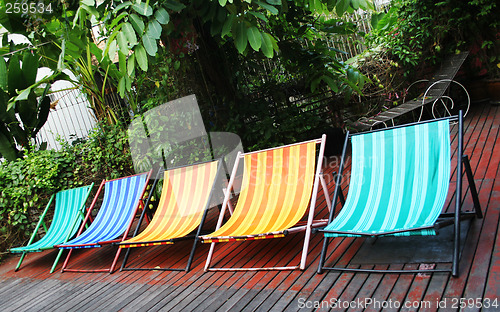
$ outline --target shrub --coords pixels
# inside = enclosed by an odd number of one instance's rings
[[[33,217],[38,215],[45,207],[50,197],[54,192],[72,185],[73,181],[74,156],[66,152],[44,151],[30,152],[23,158],[12,161],[6,161],[0,165],[0,251],[8,248],[14,243],[20,243],[31,233],[33,221],[38,219]]]
[[[25,157],[12,161],[6,161],[0,164],[0,252],[4,252],[14,245],[21,245],[27,240],[38,220],[38,216],[42,213],[52,194],[60,190],[89,184],[93,182],[99,184],[103,178],[112,179],[132,173],[132,164],[125,131],[122,125],[103,126],[92,132],[88,139],[72,145],[64,143],[61,151],[43,150],[28,153]],[[51,220],[50,215],[46,220]]]

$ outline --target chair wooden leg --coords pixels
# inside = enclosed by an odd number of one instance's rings
[[[23,252],[19,261],[15,269],[16,273],[18,271],[26,255],[26,252]]]
[[[60,249],[57,255],[52,267],[50,271],[50,273],[53,273],[58,263],[63,251],[63,249]]]

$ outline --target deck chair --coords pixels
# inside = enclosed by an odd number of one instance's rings
[[[370,130],[377,125],[381,124],[388,128],[390,121],[394,127],[394,119],[410,112],[420,109],[420,116],[418,120],[419,122],[422,118],[424,107],[432,103],[431,111],[436,119],[435,112],[437,106],[444,106],[446,115],[451,115],[450,109],[453,109],[454,105],[453,99],[444,94],[453,83],[463,90],[467,98],[467,106],[466,115],[470,104],[470,97],[465,87],[454,79],[458,71],[467,57],[469,52],[462,52],[457,54],[452,55],[443,61],[439,70],[428,80],[420,80],[416,82],[427,82],[423,93],[417,97],[385,111],[375,116],[361,118],[350,126],[351,130],[362,131]],[[443,101],[451,101],[448,108]]]
[[[239,153],[232,172],[219,217],[215,232],[201,236],[202,243],[211,243],[204,271],[274,270],[305,269],[309,241],[312,228],[326,225],[326,220],[313,220],[317,194],[320,182],[328,199],[328,193],[321,172],[326,135],[319,139],[277,148],[243,154]],[[211,268],[210,265],[216,243],[283,237],[288,234],[305,230],[305,235],[300,266],[257,268]],[[225,210],[229,200],[229,194],[235,179],[235,173],[242,158],[244,161],[244,171],[241,181],[242,185],[239,197],[231,217],[222,226]],[[309,205],[308,220],[304,223],[299,222],[306,213]],[[318,160],[316,163],[316,144],[320,144]]]
[[[118,249],[110,269],[87,270],[85,269],[67,269],[68,262],[74,249],[83,248],[90,248],[101,247],[106,244],[110,244],[119,241],[125,239],[129,232],[135,215],[142,201],[151,173],[151,171],[139,174],[112,180],[103,180],[86,214],[84,221],[75,238],[65,243],[55,246],[61,249],[69,249],[69,252],[62,267],[61,272],[107,272],[112,273],[122,249]],[[104,194],[101,206],[95,218],[86,230],[85,226],[91,217],[92,211],[103,188],[104,188]]]
[[[332,206],[334,208],[341,192],[341,177],[344,164],[346,146],[350,137],[352,144],[352,168],[348,194],[338,215],[334,218],[334,209],[330,210],[329,225],[319,231],[324,233],[324,241],[319,264],[318,273],[322,273],[323,269],[331,270],[376,272],[372,270],[326,267],[324,265],[329,239],[333,237],[369,237],[423,235],[435,235],[438,229],[446,225],[454,225],[453,263],[451,270],[400,270],[394,271],[382,270],[377,272],[412,273],[419,272],[452,272],[453,276],[458,276],[460,244],[460,220],[467,218],[483,218],[468,159],[462,152],[463,139],[462,118],[462,110],[458,116],[423,122],[347,136],[335,188]],[[453,213],[442,213],[450,184],[451,159],[450,154],[450,121],[458,121],[457,175],[455,207]],[[462,165],[464,165],[474,203],[475,212],[462,212]]]
[[[142,213],[133,238],[116,244],[121,248],[127,248],[127,252],[122,263],[121,270],[152,270],[189,271],[202,228],[211,202],[212,197],[215,192],[216,182],[224,169],[222,164],[222,160],[212,161],[166,170],[159,170],[152,189],[153,191],[162,174],[163,176],[163,186],[159,204],[151,221],[143,231],[139,234],[140,227],[146,214],[146,208]],[[125,268],[128,259],[131,247],[140,247],[170,244],[187,239],[195,239],[185,269],[171,268]],[[187,236],[196,230],[195,235]]]
[[[75,235],[78,229],[79,223],[83,218],[85,204],[93,186],[93,182],[91,185],[60,191],[52,195],[35,228],[26,246],[13,248],[9,249],[11,253],[22,253],[21,257],[14,271],[18,271],[27,253],[38,252],[54,248],[55,245],[63,243],[67,241]],[[55,205],[53,218],[48,229],[45,223],[44,219],[55,198]],[[35,238],[41,226],[45,228],[45,234],[42,238],[35,242]],[[49,273],[53,273],[63,251],[60,250]]]

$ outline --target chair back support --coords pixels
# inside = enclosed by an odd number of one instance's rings
[[[120,244],[119,248],[156,245],[167,240],[186,236],[199,226],[204,212],[205,211],[218,169],[218,160],[206,163],[164,171],[163,187],[157,210],[148,226],[138,235]]]
[[[314,181],[316,157],[316,142],[309,142],[300,144],[253,153],[244,154],[244,170],[240,195],[232,216],[222,227],[209,235],[213,237],[236,236],[244,236],[283,231],[293,226],[304,216],[310,200]]]
[[[348,194],[344,207],[333,221],[325,230],[344,232],[352,232],[352,236],[360,236],[355,233],[369,234],[395,232],[391,235],[432,235],[436,233],[432,227],[442,210],[448,193],[450,174],[450,144],[449,119],[437,121],[352,136],[352,166]],[[333,233],[325,233],[325,237],[346,236]],[[405,231],[409,229],[427,228],[417,231]]]
[[[79,224],[76,220],[83,211],[82,209],[89,195],[92,185],[89,185],[72,189],[60,191],[55,195],[55,205],[53,218],[47,233],[39,240],[27,246],[23,247],[12,248],[10,252],[31,252],[40,251],[52,248],[56,245],[64,242],[76,234]],[[81,217],[83,220],[83,215]]]
[[[100,209],[94,220],[86,230],[74,239],[58,247],[66,249],[65,245],[73,245],[73,249],[77,245],[88,245],[82,247],[88,248],[95,247],[99,247],[99,242],[109,241],[115,239],[124,233],[129,225],[134,215],[135,211],[148,179],[148,173],[136,175],[105,182],[103,201]]]

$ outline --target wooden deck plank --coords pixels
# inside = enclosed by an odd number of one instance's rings
[[[448,299],[455,298],[459,298],[463,296],[463,292],[465,287],[468,282],[468,277],[471,272],[470,269],[472,263],[476,263],[480,264],[475,257],[480,240],[486,235],[490,235],[484,231],[483,223],[490,218],[491,219],[490,215],[495,215],[498,219],[498,209],[494,210],[489,210],[488,207],[483,207],[485,215],[484,221],[476,220],[471,223],[468,236],[465,243],[465,248],[462,254],[461,263],[462,264],[459,277],[451,279],[448,284],[443,297]],[[492,185],[492,181],[486,181],[481,184],[479,194],[480,202],[484,203],[488,203],[489,194],[487,192],[491,190]],[[480,252],[484,252],[488,253],[488,250],[480,250]]]
[[[52,295],[52,289],[57,287],[57,285],[61,283],[61,281],[55,280],[43,280],[32,283],[37,285],[34,286],[32,284],[30,280],[28,283],[31,287],[23,288],[23,292],[19,294],[19,290],[14,289],[14,292],[5,292],[5,297],[13,299],[8,305],[4,307],[4,311],[11,311],[22,310],[26,306],[32,303],[33,300],[37,301],[40,296],[47,295],[47,291]]]
[[[374,302],[382,304],[390,299],[389,297],[395,286],[400,276],[399,274],[384,274],[379,284],[374,291],[373,295],[370,297]],[[373,304],[366,307],[365,311],[371,311],[369,312],[377,311],[381,311],[377,304]],[[389,266],[389,269],[394,270],[400,270],[404,268],[404,265],[400,264],[393,264]]]
[[[424,297],[420,300],[426,304],[420,308],[420,311],[425,312],[437,311],[438,307],[439,307],[439,303],[442,299],[443,291],[450,278],[449,274],[433,274],[430,280]],[[450,265],[446,264],[438,263],[435,268],[442,269],[448,269]]]
[[[492,254],[488,276],[485,285],[485,290],[483,298],[488,298],[492,300],[500,298],[500,245],[498,244],[498,240],[496,240],[494,250]],[[500,202],[500,190],[493,190],[492,198],[496,203]],[[497,232],[494,238],[498,238],[500,234],[500,228],[497,226]]]
[[[50,288],[50,292],[44,292],[44,294],[23,307],[23,309],[31,310],[36,311],[49,311],[53,310],[50,308],[52,301],[64,301],[69,299],[67,298],[72,298],[75,292],[80,286],[73,283],[67,282],[62,282],[57,288]]]
[[[255,272],[237,273],[235,274],[244,274],[234,282],[236,283],[227,282],[229,281],[223,282],[225,286],[238,289],[239,290],[234,292],[228,291],[224,291],[224,300],[217,300],[217,303],[213,303],[214,299],[213,298],[205,298],[207,291],[209,295],[217,290],[208,289],[197,297],[202,304],[213,308],[217,308],[221,305],[225,305],[225,309],[239,301],[237,298],[243,296],[248,292],[248,288],[261,288],[266,287],[270,280],[274,279],[277,274],[281,275],[280,280],[284,279],[284,275],[289,275],[294,273],[272,271],[270,272],[262,271]],[[292,263],[298,263],[299,258],[301,253],[301,249],[297,249],[294,256],[289,254],[285,255],[280,255],[280,248],[281,244],[287,244],[286,242],[280,242],[280,238],[273,241],[273,244],[269,244],[267,248],[260,253],[264,258],[265,256],[267,262],[262,262],[261,266],[275,266]],[[295,234],[294,236],[298,246],[300,246],[301,242],[300,238],[304,234]],[[324,202],[324,197],[318,196],[318,204],[326,206]],[[230,299],[231,304],[227,304],[225,301]],[[310,249],[315,249],[313,244],[311,244]],[[188,311],[191,307],[189,306],[184,308]],[[253,258],[258,258],[259,252]],[[275,254],[273,256],[272,252],[273,250]],[[288,242],[288,244],[294,243],[292,242]]]
[[[90,297],[101,289],[99,286],[100,282],[82,283],[74,282],[72,283],[75,287],[71,295],[71,300],[52,300],[48,303],[46,305],[47,310],[72,311],[76,310],[75,307],[83,302],[85,299]]]
[[[222,285],[225,283],[232,284],[227,281],[232,279],[234,284],[236,281],[236,277],[244,273],[239,272],[235,273],[236,272],[215,273],[211,272],[210,273],[206,273],[198,279],[188,283],[187,287],[183,288],[178,288],[174,293],[176,297],[176,301],[182,297],[185,302],[189,303],[201,294],[203,293],[203,289],[199,287],[204,284],[213,285]],[[222,265],[226,265],[230,260],[232,254],[236,258],[241,252],[234,250],[227,256],[227,259],[222,259]],[[262,245],[269,244],[269,242],[253,242],[254,248],[250,251],[255,251],[255,249],[262,248]],[[258,257],[254,257],[246,260],[248,261],[246,264],[252,265],[260,259]],[[222,244],[224,245],[233,245],[231,244]],[[169,308],[167,306],[163,308]],[[229,246],[225,247],[230,248]]]
[[[0,267],[0,311],[36,311],[40,310],[77,311],[99,310],[105,307],[110,311],[157,311],[161,310],[180,311],[304,311],[329,310],[332,299],[350,301],[357,299],[370,298],[379,302],[390,300],[402,303],[408,301],[436,303],[445,299],[450,306],[451,299],[476,297],[493,299],[500,297],[500,242],[497,238],[500,233],[500,143],[500,107],[484,104],[472,107],[464,123],[464,149],[469,156],[485,217],[471,222],[460,264],[460,276],[456,279],[447,274],[432,274],[422,278],[412,274],[362,274],[330,272],[319,275],[315,273],[322,243],[321,234],[313,235],[310,245],[306,271],[212,272],[204,273],[203,269],[209,245],[198,245],[191,272],[131,271],[109,273],[48,273],[57,251],[48,251],[28,255],[19,272],[12,271],[20,257],[13,256],[6,259]],[[254,243],[218,244],[217,265],[281,265],[299,262],[301,233],[283,239],[274,239]],[[193,242],[186,241],[174,245],[134,249],[128,262],[139,267],[161,266],[184,266]],[[335,265],[357,267],[349,262],[363,244],[363,239],[339,238],[331,240],[327,255],[327,267]],[[117,247],[107,246],[102,248],[75,252],[69,265],[73,268],[109,268]],[[465,196],[464,209],[473,209],[468,184],[464,182],[463,189]],[[327,211],[324,197],[319,195],[317,216],[326,217]],[[338,159],[330,157],[324,171],[330,173],[337,170]],[[450,191],[445,209],[453,209],[455,192]],[[306,303],[327,303],[323,309],[299,305]],[[326,176],[331,197],[334,190],[333,178]],[[452,130],[452,146],[456,146],[456,126]],[[456,178],[456,165],[452,164],[452,187]],[[214,225],[217,211],[211,213],[209,227]],[[345,195],[349,184],[345,178],[342,185]],[[14,303],[7,299],[17,295],[20,299]],[[432,306],[419,311],[435,311],[436,307]],[[437,267],[450,267],[449,263],[438,263]],[[381,311],[374,307],[367,307],[364,311]],[[388,268],[399,268],[404,265],[391,264]],[[415,264],[405,264],[405,268],[414,268]],[[348,311],[362,311],[360,307]],[[63,257],[57,268],[61,269]],[[377,265],[379,269],[388,265]]]
[[[403,304],[405,299],[406,298],[412,284],[414,277],[415,279],[415,274],[399,274],[399,277],[391,291],[386,300],[390,300],[395,303],[399,304]],[[403,269],[417,269],[419,265],[413,264],[408,264],[403,267]],[[398,311],[399,309],[395,308],[391,308],[396,306],[395,305],[385,310],[388,311]]]
[[[360,298],[362,301],[370,303],[369,300],[373,300],[374,293],[378,288],[383,280],[384,274],[369,274],[364,284],[360,287],[359,291],[356,296],[356,298]],[[365,311],[374,304],[368,304],[361,307],[354,308],[349,310],[353,312],[360,311]],[[384,270],[389,269],[389,265],[376,265],[374,269],[380,270]]]
[[[262,276],[265,276],[264,272],[227,272],[230,274],[223,274],[229,278],[224,283],[225,287],[232,287],[236,289],[257,287],[255,286],[261,282]],[[283,261],[282,256],[278,255],[279,251],[280,239],[276,239],[264,244],[261,242],[251,242],[261,245],[267,245],[266,250],[256,254],[253,258],[255,258],[255,262],[251,261],[247,263],[252,266],[256,265],[261,261],[268,261],[266,262],[260,262],[259,266],[261,265],[274,266]],[[231,291],[224,291],[224,299],[228,299],[232,293]],[[269,250],[274,250],[277,254],[273,256],[271,255]],[[204,301],[206,294],[203,296],[199,296],[202,302]],[[212,304],[212,305],[215,309],[219,306],[216,304]],[[220,305],[224,303],[221,299],[218,303]],[[276,274],[276,272],[266,272],[269,274]],[[218,284],[222,281],[218,280]],[[208,301],[213,303],[213,300]]]
[[[405,299],[401,301],[403,306],[400,311],[405,312],[413,311],[420,308],[426,291],[431,279],[431,274],[417,274],[413,280]]]

